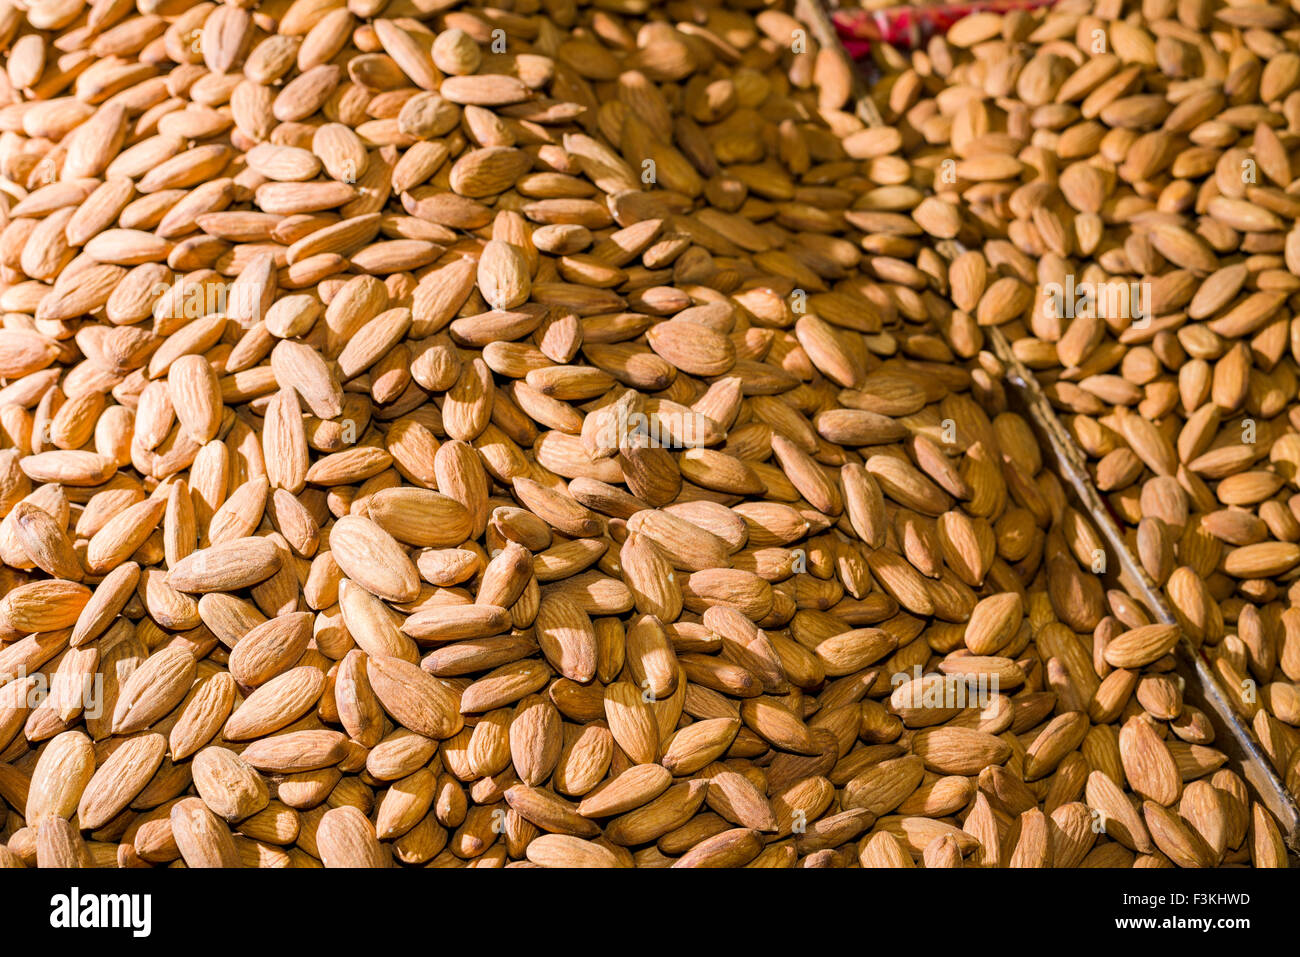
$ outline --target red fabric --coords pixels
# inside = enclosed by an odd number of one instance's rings
[[[984,11],[1004,12],[1017,9],[1030,9],[1051,5],[1055,0],[974,0],[969,3],[895,7],[879,11],[843,10],[833,14],[833,20],[844,47],[853,59],[861,59],[869,54],[871,41],[882,41],[901,49],[915,49],[921,47],[934,35],[944,33],[958,20],[972,13]]]

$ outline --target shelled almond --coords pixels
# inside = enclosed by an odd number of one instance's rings
[[[885,48],[879,51],[888,76],[876,91],[883,112],[937,174],[934,187],[967,251],[949,271],[954,303],[981,324],[1001,327],[1019,359],[1035,372],[1077,443],[1091,458],[1093,476],[1125,528],[1132,547],[1294,793],[1300,793],[1300,713],[1293,707],[1300,674],[1300,622],[1295,585],[1300,564],[1296,319],[1300,240],[1293,155],[1300,133],[1300,61],[1293,10],[1281,5],[1066,0],[1049,11],[977,14],[909,59]]]
[[[1099,582],[1097,530],[1072,507],[1006,398],[978,321],[953,310],[954,274],[922,237],[952,216],[901,131],[865,128],[852,111],[849,66],[785,12],[724,4],[548,3],[446,10],[295,0],[291,3],[7,8],[0,22],[10,52],[0,151],[8,207],[0,243],[0,788],[7,864],[74,866],[1055,866],[1285,864],[1278,827],[1229,769],[1172,671],[1172,638]]]

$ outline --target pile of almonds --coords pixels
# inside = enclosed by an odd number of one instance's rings
[[[945,93],[930,118],[869,129],[855,116],[850,68],[837,49],[818,48],[792,16],[771,4],[518,1],[507,8],[308,0],[262,4],[44,0],[0,11],[7,70],[0,111],[0,185],[8,196],[0,245],[0,864],[15,866],[1143,866],[1286,865],[1279,827],[1231,769],[1173,669],[1178,629],[1157,624],[1094,573],[1099,534],[1044,465],[1028,423],[1010,410],[982,332],[1024,294],[993,281],[976,309],[963,305],[976,280],[934,251],[932,239],[967,237],[988,209],[939,189]]]
[[[950,232],[970,249],[950,269],[953,302],[983,326],[999,325],[1020,361],[1035,372],[1079,447],[1090,457],[1094,476],[1151,580],[1162,589],[1184,632],[1202,652],[1290,790],[1300,795],[1300,430],[1296,401],[1300,370],[1300,326],[1292,314],[1300,302],[1300,191],[1293,155],[1300,140],[1300,22],[1292,8],[1279,4],[1095,0],[1066,1],[1046,12],[974,15],[909,59],[882,49],[889,76],[877,92],[882,112],[917,153],[955,160],[955,177],[936,177],[935,193],[959,213]],[[1093,309],[1052,297],[1068,281],[1092,291]],[[1142,308],[1121,308],[1136,292]]]

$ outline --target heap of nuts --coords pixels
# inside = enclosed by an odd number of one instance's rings
[[[960,212],[950,233],[969,248],[950,268],[953,302],[983,326],[1000,326],[1020,360],[1037,374],[1070,433],[1093,462],[1093,478],[1124,526],[1133,549],[1292,791],[1300,794],[1300,493],[1296,295],[1300,288],[1300,195],[1292,158],[1300,138],[1300,53],[1296,13],[1283,4],[1066,1],[1048,11],[976,14],[909,59],[882,49],[890,74],[877,93],[884,114],[935,170],[935,194]]]
[[[1010,240],[950,265],[932,246],[995,214],[1027,165],[988,150],[961,160],[959,175],[983,179],[969,210],[940,188],[945,150],[916,143],[1017,143],[1030,115],[995,133],[993,107],[954,82],[929,116],[872,129],[855,117],[849,64],[774,5],[714,2],[517,2],[507,8],[313,0],[257,4],[40,0],[0,11],[7,80],[0,109],[0,185],[7,195],[0,238],[0,864],[15,866],[1143,866],[1286,865],[1279,827],[1230,769],[1172,668],[1179,629],[1156,624],[1095,574],[1100,537],[1044,464],[1028,424],[1007,406],[982,329],[1028,297],[1031,276],[997,276],[1031,260]]]

